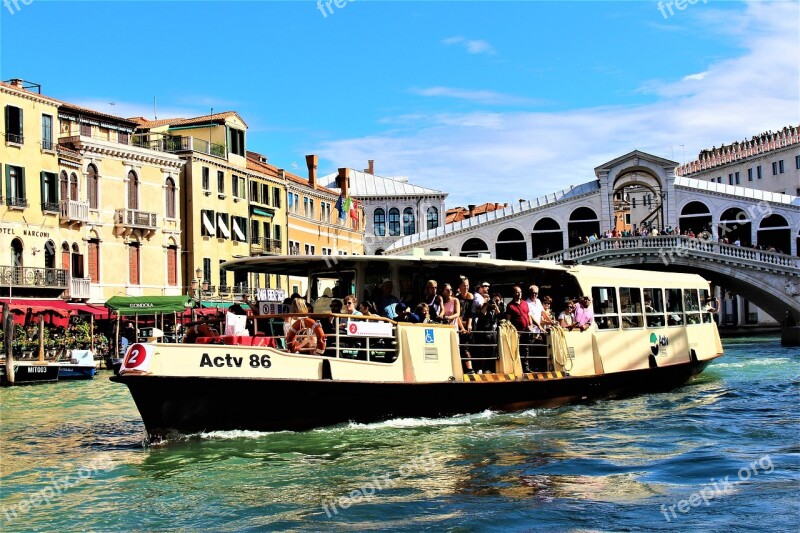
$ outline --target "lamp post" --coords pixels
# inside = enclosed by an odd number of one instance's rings
[[[203,279],[203,273],[202,269],[198,267],[195,272],[196,276],[191,282],[190,295],[195,301],[195,308],[202,308],[202,291],[207,291],[209,286],[208,281]],[[197,318],[193,315],[192,319],[193,321]]]

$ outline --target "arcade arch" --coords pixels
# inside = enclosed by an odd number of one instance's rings
[[[787,221],[783,216],[777,214],[773,214],[761,220],[757,234],[757,241],[758,245],[767,250],[772,246],[777,251],[784,253],[790,253],[790,249],[791,229]]]
[[[536,222],[531,233],[531,245],[532,257],[537,257],[541,255],[559,251],[564,249],[562,229],[556,220],[546,217]]]
[[[697,201],[693,201],[686,204],[682,209],[679,218],[679,227],[682,233],[689,230],[696,234],[706,230],[710,230],[712,222],[712,217],[709,209],[704,203]]]
[[[738,207],[734,207],[725,210],[720,217],[717,227],[717,235],[719,239],[726,238],[730,244],[739,240],[742,246],[751,246],[751,222],[745,211]]]
[[[523,261],[527,260],[527,247],[525,239],[523,235],[519,230],[512,228],[507,228],[501,232],[498,236],[495,255],[497,259],[503,259]]]
[[[569,247],[575,246],[584,242],[584,238],[596,233],[598,237],[600,233],[600,228],[599,219],[595,211],[587,207],[579,207],[570,214],[568,225],[569,241]]]
[[[490,252],[486,242],[478,238],[470,238],[463,244],[459,255],[465,257],[477,257],[478,254],[484,253],[489,254]]]

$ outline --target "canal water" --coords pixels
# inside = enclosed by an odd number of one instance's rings
[[[782,348],[776,337],[726,339],[726,353],[691,384],[668,393],[552,409],[539,409],[511,414],[485,413],[435,420],[407,419],[367,425],[354,424],[302,433],[228,432],[195,436],[153,446],[143,446],[144,429],[126,387],[109,382],[106,370],[93,381],[0,389],[0,462],[1,466],[0,527],[3,531],[255,531],[259,530],[614,531],[688,530],[795,531],[800,527],[800,393],[800,349]]]

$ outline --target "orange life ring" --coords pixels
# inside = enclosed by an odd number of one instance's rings
[[[317,339],[316,348],[316,353],[320,354],[324,353],[326,345],[326,336],[319,321],[315,321],[313,318],[305,317],[297,320],[293,323],[286,335],[287,346],[291,352],[296,353],[300,350],[300,346],[296,341],[296,337],[299,332],[303,330],[311,329]]]

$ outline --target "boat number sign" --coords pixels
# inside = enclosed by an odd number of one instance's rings
[[[267,369],[271,367],[271,362],[269,354],[250,354],[246,364],[245,361],[245,356],[231,356],[229,353],[224,356],[211,356],[207,353],[203,353],[200,362],[200,367],[212,367],[221,368],[225,367],[232,368],[240,368],[247,364],[252,368],[262,368]]]
[[[153,346],[136,343],[131,346],[127,352],[120,371],[128,370],[143,371],[141,372],[147,371],[152,360],[153,352]]]

